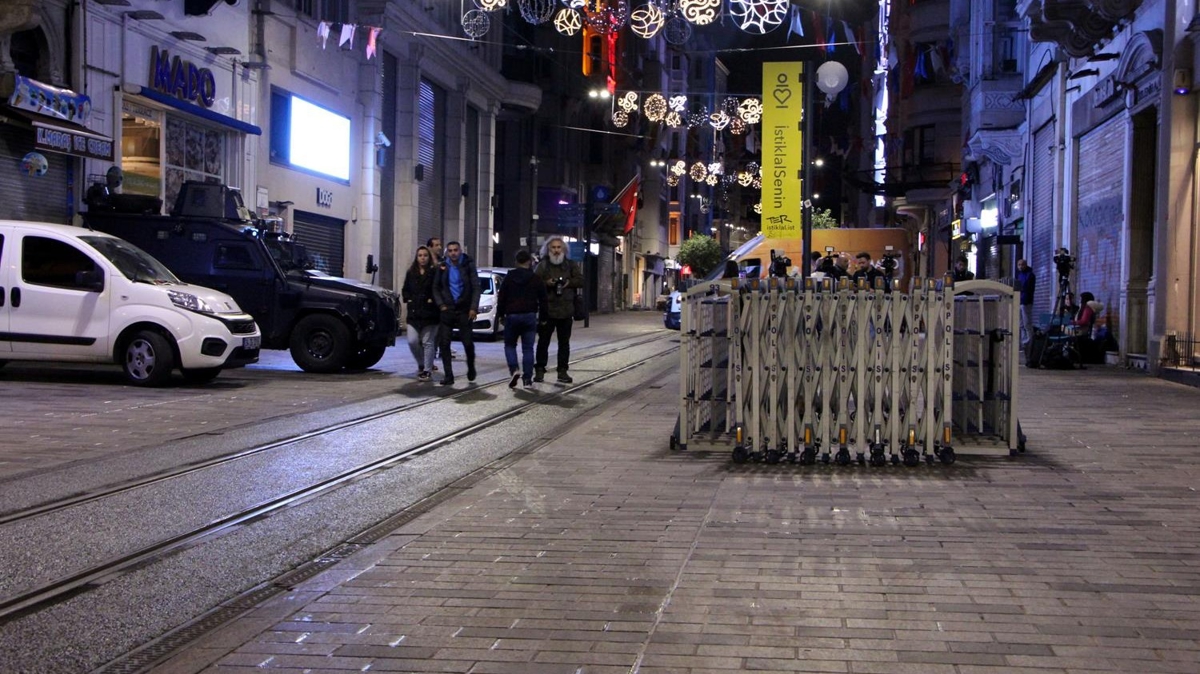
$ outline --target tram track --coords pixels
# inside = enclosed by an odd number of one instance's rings
[[[204,540],[294,505],[331,492],[348,483],[389,468],[457,441],[543,405],[549,399],[584,390],[675,352],[673,348],[659,351],[577,384],[548,393],[476,420],[467,425],[292,490],[274,495],[205,523],[143,545],[132,551],[117,555],[0,599],[0,626],[85,591],[122,572],[199,543]],[[507,383],[506,378],[447,396],[399,406],[348,420],[323,428],[181,468],[170,474],[162,474],[6,515],[0,522],[1,526],[57,512],[232,462],[250,455],[275,449],[375,421],[429,404]],[[578,363],[666,339],[670,336],[657,335],[586,356],[573,362]]]
[[[480,391],[508,384],[508,376],[456,391],[449,395],[432,397],[391,407],[341,421],[331,425],[282,438],[234,452],[213,457],[149,475],[13,511],[0,513],[0,526],[38,517],[167,481],[259,454],[284,448],[301,442],[440,403],[476,394]],[[571,363],[576,365],[617,353],[627,349],[672,338],[676,335],[653,334],[649,337],[638,335],[626,340],[617,340],[626,343],[582,356]],[[254,424],[270,423],[273,419],[267,419]]]

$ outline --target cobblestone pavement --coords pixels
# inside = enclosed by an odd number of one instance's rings
[[[1021,415],[1030,450],[1019,458],[966,452],[954,466],[865,468],[734,465],[725,451],[671,453],[667,440],[676,417],[677,374],[673,373],[579,420],[575,427],[419,517],[372,547],[210,634],[158,670],[169,673],[259,671],[307,672],[394,671],[653,674],[746,671],[948,674],[1200,671],[1200,537],[1197,521],[1199,391],[1128,372],[1097,367],[1081,372],[1022,371]]]

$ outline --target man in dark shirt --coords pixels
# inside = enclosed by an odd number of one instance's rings
[[[458,329],[466,357],[468,382],[476,379],[475,359],[472,326],[477,314],[481,293],[476,266],[470,256],[465,253],[457,241],[446,243],[444,268],[439,267],[434,279],[434,299],[440,310],[440,322],[438,343],[441,348],[444,373],[442,385],[452,385],[454,381],[450,348],[452,332]]]
[[[531,270],[532,255],[527,250],[519,250],[515,256],[516,267],[506,275],[499,288],[497,303],[497,320],[504,319],[504,347],[506,360],[510,371],[509,388],[515,388],[519,379],[523,380],[524,387],[532,388],[535,362],[534,347],[539,320],[548,316],[548,295],[546,285]],[[518,339],[521,343],[522,356],[519,368],[516,347]]]

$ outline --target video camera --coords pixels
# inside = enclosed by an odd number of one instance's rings
[[[777,254],[773,248],[770,252],[771,260],[769,270],[769,276],[775,277],[786,278],[789,273],[789,269],[792,265],[790,258],[782,254]]]
[[[889,245],[885,247],[885,251],[879,264],[881,269],[885,276],[889,277],[893,276],[898,266],[898,256],[894,251],[893,246]]]
[[[1068,249],[1064,247],[1056,250],[1053,260],[1056,266],[1058,274],[1060,278],[1068,278],[1075,265],[1075,258],[1071,256]]]

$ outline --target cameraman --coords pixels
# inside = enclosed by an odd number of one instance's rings
[[[773,248],[770,252],[771,256],[771,261],[769,269],[769,276],[779,278],[785,278],[789,276],[791,264],[790,258],[782,254],[777,254]]]
[[[878,269],[873,266],[871,256],[868,252],[864,251],[857,254],[855,258],[857,269],[851,276],[852,281],[856,283],[861,279],[865,279],[867,287],[873,288],[875,283],[875,279],[882,277],[882,273]]]
[[[1020,331],[1021,347],[1025,348],[1032,339],[1034,326],[1033,319],[1033,306],[1036,283],[1036,276],[1024,258],[1017,260],[1017,270],[1014,287],[1020,292],[1020,312],[1021,320]]]

